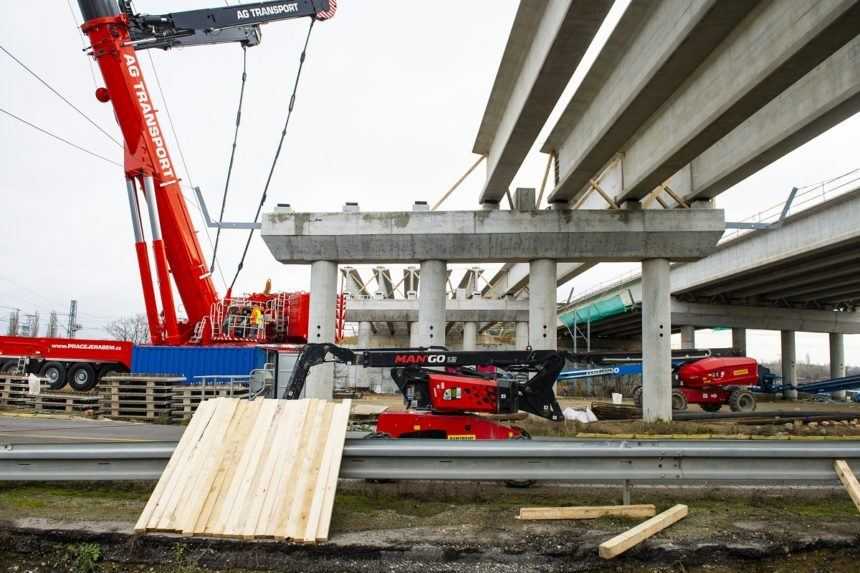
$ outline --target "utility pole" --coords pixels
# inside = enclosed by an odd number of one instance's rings
[[[75,338],[75,333],[83,327],[77,323],[77,301],[73,298],[70,303],[69,313],[69,317],[67,329],[68,338]]]
[[[49,317],[48,327],[46,336],[50,338],[56,338],[58,330],[58,317],[56,311],[51,311]]]

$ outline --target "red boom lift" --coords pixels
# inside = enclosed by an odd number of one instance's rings
[[[96,90],[97,100],[112,103],[125,142],[124,169],[136,251],[148,323],[153,345],[230,344],[305,342],[307,335],[309,293],[255,293],[240,298],[229,291],[223,300],[218,296],[202,252],[180,188],[180,179],[171,157],[138,58],[138,50],[237,42],[250,47],[260,43],[260,25],[273,21],[307,17],[318,20],[331,19],[336,9],[335,0],[273,1],[159,15],[134,14],[128,0],[78,0],[84,20],[82,29],[91,42],[91,54],[100,68],[105,85]],[[52,381],[52,388],[62,387],[67,381],[77,390],[91,389],[106,372],[130,368],[131,344],[113,341],[12,337],[0,337],[0,369],[7,371],[35,370]],[[188,317],[182,320],[177,316],[171,277]],[[149,248],[144,232],[141,199],[148,213],[151,235]],[[247,318],[253,306],[263,311],[262,327]],[[156,268],[154,282],[148,247]]]

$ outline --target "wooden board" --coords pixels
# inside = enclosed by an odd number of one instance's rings
[[[135,532],[170,532],[184,535],[252,539],[279,539],[313,544],[327,539],[351,404],[348,399],[339,404],[321,400],[241,400],[222,397],[203,401],[197,409],[135,527]]]
[[[656,515],[656,509],[654,505],[645,504],[640,505],[594,506],[546,507],[521,508],[517,518],[523,520],[552,520],[593,519],[604,517],[648,518]]]
[[[860,510],[860,483],[854,474],[847,462],[843,460],[834,460],[834,466],[835,470],[840,480],[845,488],[848,492],[859,512]]]
[[[677,522],[688,514],[688,506],[679,504],[603,543],[599,547],[599,556],[604,559],[612,559],[657,533]]]

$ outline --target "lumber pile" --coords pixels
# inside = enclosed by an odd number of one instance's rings
[[[245,400],[217,398],[202,402],[192,418],[135,527],[135,532],[170,532],[190,536],[290,540],[307,544],[327,540],[351,403],[347,399],[339,404],[321,400]]]
[[[169,376],[156,376],[133,374],[104,376],[99,383],[101,396],[100,403],[101,414],[106,416],[152,420],[158,418],[170,418],[173,402],[173,388],[185,382],[185,377]]]
[[[79,413],[84,412],[99,413],[100,399],[98,394],[65,392],[57,392],[55,393],[42,393],[31,396],[31,401],[35,412],[40,413]]]
[[[249,393],[249,382],[232,381],[224,384],[209,384],[191,385],[187,384],[174,386],[172,392],[172,421],[184,421],[189,420],[202,402],[209,399],[220,397],[248,399]]]
[[[0,406],[19,407],[31,407],[32,403],[32,397],[29,393],[29,384],[27,376],[13,375],[6,374],[0,377]]]
[[[838,477],[848,493],[859,512],[860,510],[860,483],[848,464],[845,460],[834,460],[834,468]]]

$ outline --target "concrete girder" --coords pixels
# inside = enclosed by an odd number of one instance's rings
[[[758,5],[716,49],[663,107],[625,146],[623,165],[624,189],[614,198],[618,203],[641,199],[727,134],[860,33],[860,4],[855,0],[806,0],[802,2],[765,2]],[[719,3],[720,11],[732,3]]]
[[[583,83],[589,88],[598,87],[586,106],[574,95],[572,108],[561,116],[574,116],[579,108],[583,109],[581,117],[568,131],[560,128],[554,131],[544,150],[557,152],[561,176],[549,199],[550,203],[576,200],[589,182],[668,99],[705,58],[754,7],[756,2],[717,2],[713,0],[671,0],[664,2],[633,2],[610,39],[623,53],[620,57],[613,51],[598,56]],[[605,80],[599,76],[608,75]]]
[[[686,168],[689,172],[688,188],[675,188],[688,202],[712,198],[859,111],[860,105],[860,37],[856,37],[849,42],[693,160]]]
[[[803,276],[790,280],[781,280],[775,289],[772,278],[770,284],[746,289],[732,289],[732,298],[743,298],[766,294],[768,299],[778,299],[785,298],[799,287],[811,288],[808,285],[817,285],[812,289],[821,288],[822,281],[830,281],[847,276],[854,276],[856,283],[860,284],[860,270],[860,264],[853,264],[811,274],[808,268],[804,268]],[[805,289],[800,292],[810,292]]]
[[[817,292],[813,295],[809,295],[801,297],[793,297],[786,300],[797,302],[806,303],[821,301],[836,304],[853,301],[857,299],[860,294],[860,285],[854,284],[838,289]]]
[[[486,299],[475,297],[469,299],[446,299],[445,321],[449,323],[468,322],[527,322],[529,318],[529,300],[499,299]],[[367,321],[388,322],[414,322],[418,320],[419,301],[414,299],[387,299],[382,300],[352,300],[347,303],[346,322],[363,322]]]
[[[672,326],[683,326],[688,325],[704,328],[727,327],[766,330],[789,330],[805,332],[860,334],[860,312],[837,312],[826,310],[799,309],[762,306],[749,306],[689,303],[672,300]]]
[[[852,292],[860,290],[860,273],[849,273],[849,278],[838,280],[826,277],[821,277],[821,281],[816,284],[795,288],[789,288],[768,294],[766,298],[770,300],[817,300],[826,296],[830,293],[847,291]],[[842,273],[842,277],[847,273]]]
[[[727,279],[713,287],[706,288],[701,290],[701,295],[705,297],[717,296],[725,293],[739,291],[743,289],[749,289],[777,281],[781,284],[787,284],[788,280],[798,276],[805,277],[831,267],[854,263],[860,263],[860,253],[850,251],[834,254],[836,255],[812,257],[804,256],[790,262],[788,268],[773,269],[766,273],[762,273],[758,268],[747,273],[751,278],[733,279]],[[682,289],[679,293],[684,293]]]
[[[592,0],[585,2],[566,0],[551,0],[547,2],[522,2],[519,10],[541,11],[539,22],[518,13],[515,23],[525,21],[532,33],[527,48],[521,31],[514,29],[509,39],[474,148],[475,153],[487,155],[487,181],[480,197],[480,203],[496,203],[503,197],[520,166],[612,5],[613,0]],[[504,105],[497,105],[494,99],[503,101]],[[511,83],[513,74],[517,78]]]
[[[348,213],[272,213],[264,215],[261,235],[275,258],[282,263],[308,263],[319,260],[331,260],[346,264],[377,262],[402,263],[437,259],[452,262],[493,262],[526,261],[542,258],[564,261],[592,262],[609,261],[638,261],[657,257],[678,260],[694,260],[712,253],[724,230],[723,210],[697,209],[668,211],[641,210],[625,212],[552,210],[524,212],[495,210],[483,211]]]

